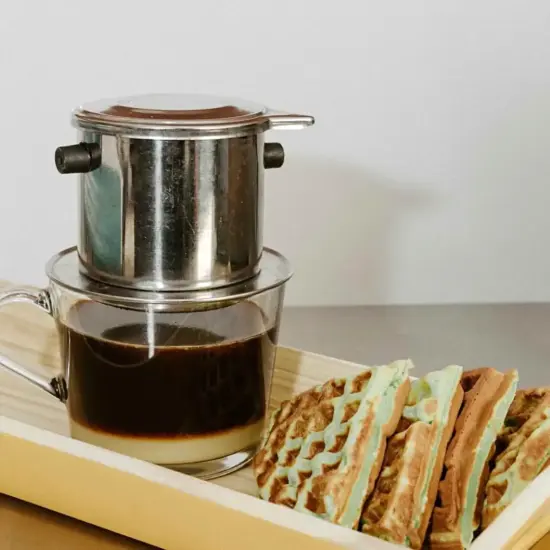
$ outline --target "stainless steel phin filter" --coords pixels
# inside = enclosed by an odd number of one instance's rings
[[[264,133],[271,128],[300,128],[314,123],[312,117],[279,113],[249,103],[205,96],[154,95],[102,101],[80,107],[72,115],[78,131],[78,143],[57,148],[54,158],[59,172],[79,174],[79,245],[57,253],[47,264],[48,287],[37,291],[16,288],[0,296],[0,305],[27,300],[54,318],[60,334],[61,373],[53,379],[44,378],[5,357],[0,360],[5,367],[66,403],[71,437],[207,479],[234,471],[250,461],[258,448],[268,408],[285,287],[292,270],[283,255],[262,245],[263,169],[281,167],[285,158],[281,144],[264,142]]]
[[[159,94],[100,101],[82,106],[73,113],[73,123],[78,129],[78,144],[57,148],[56,165],[60,173],[78,173],[80,194],[80,229],[77,249],[81,274],[101,283],[145,291],[187,291],[213,289],[241,283],[257,275],[262,254],[263,169],[280,167],[284,160],[284,150],[279,143],[264,143],[264,132],[270,129],[303,128],[313,123],[313,117],[276,112],[257,105],[219,97]]]

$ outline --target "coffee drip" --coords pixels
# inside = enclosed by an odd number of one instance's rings
[[[206,478],[224,474],[246,463],[254,454],[265,421],[285,284],[291,275],[287,260],[262,244],[264,169],[282,167],[285,152],[279,143],[264,143],[264,133],[270,129],[303,128],[313,123],[313,117],[276,112],[250,103],[213,97],[160,94],[101,101],[79,107],[72,116],[78,132],[78,143],[57,148],[55,162],[61,174],[78,174],[80,223],[77,247],[63,251],[50,260],[47,269],[56,311],[72,436],[85,441]]]

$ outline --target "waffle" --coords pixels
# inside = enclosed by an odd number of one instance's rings
[[[496,438],[503,426],[506,415],[514,397],[517,385],[517,370],[503,374],[491,368],[483,368],[464,373],[461,382],[464,393],[464,401],[455,426],[455,431],[445,457],[443,477],[439,484],[436,505],[433,512],[430,538],[430,548],[437,550],[461,550],[470,546],[475,532],[479,527],[485,486],[489,473],[489,462],[494,454]]]
[[[518,390],[508,412],[503,428],[499,434],[497,441],[497,454],[501,454],[510,443],[515,434],[521,429],[528,420],[530,420],[540,407],[547,403],[550,398],[550,387],[537,388],[526,390]]]
[[[438,484],[441,476],[445,454],[464,395],[461,385],[462,366],[449,366],[442,370],[430,373],[422,379],[413,381],[396,433],[389,439],[382,470],[373,493],[367,502],[362,515],[362,531],[387,541],[417,549],[422,546],[435,501]]]
[[[550,464],[550,388],[518,391],[507,416],[504,428],[499,436],[498,441],[501,451],[497,457],[486,488],[486,496],[482,513],[482,528],[486,529],[525,487]]]
[[[273,414],[260,449],[252,463],[261,498],[306,513],[311,514],[343,526],[357,528],[364,502],[373,489],[382,464],[387,438],[395,432],[410,386],[408,372],[412,365],[411,361],[396,361],[390,365],[371,368],[355,377],[335,379],[311,389],[284,403]]]

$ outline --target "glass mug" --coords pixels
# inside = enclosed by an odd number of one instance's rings
[[[284,283],[240,300],[233,300],[221,307],[205,306],[187,311],[160,311],[154,308],[137,309],[134,304],[119,296],[115,306],[51,280],[46,291],[13,290],[0,296],[0,306],[14,302],[30,302],[53,317],[58,328],[62,366],[60,374],[51,380],[34,373],[5,357],[0,357],[0,365],[40,387],[67,404],[71,436],[79,440],[204,478],[210,478],[235,470],[249,461],[257,450],[266,416],[284,293]]]

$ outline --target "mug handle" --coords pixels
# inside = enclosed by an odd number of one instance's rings
[[[63,402],[67,400],[67,386],[64,377],[60,375],[50,379],[44,376],[35,373],[2,354],[0,354],[0,368],[3,368],[12,373],[19,376]],[[26,289],[14,289],[0,295],[0,308],[7,304],[24,302],[29,303],[37,307],[51,316],[53,312],[52,302],[50,294],[46,289],[38,290],[34,291]]]

